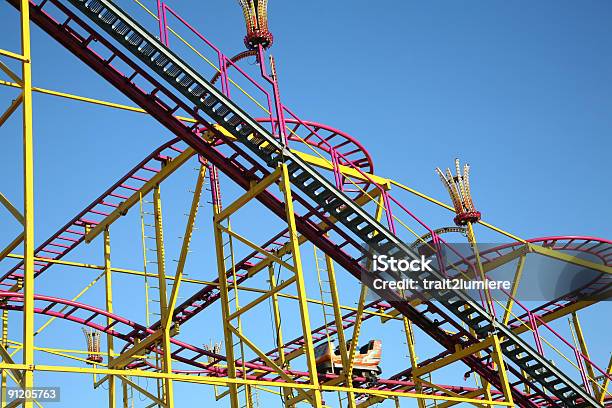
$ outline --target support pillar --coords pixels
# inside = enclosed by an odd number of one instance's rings
[[[23,319],[23,363],[30,368],[34,365],[34,254],[35,250],[34,233],[34,177],[33,164],[34,160],[33,147],[32,118],[32,84],[30,38],[29,0],[21,0],[21,19],[22,71],[22,98],[23,120],[23,158],[24,180],[24,292]],[[24,370],[24,388],[33,388],[33,370]],[[27,400],[23,404],[24,408],[33,408],[33,400]]]
[[[110,235],[108,227],[104,229],[104,256],[105,278],[105,289],[106,311],[113,314],[112,280],[112,276],[110,252],[111,251],[110,242]],[[116,386],[115,376],[109,374],[108,379],[108,402],[109,408],[115,408],[116,406],[115,386]],[[107,334],[107,361],[111,361],[113,359],[114,349],[114,338],[111,334]],[[114,321],[109,317],[107,317],[107,325],[110,325]]]

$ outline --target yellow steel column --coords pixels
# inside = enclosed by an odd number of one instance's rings
[[[233,335],[230,327],[231,323],[228,319],[230,315],[229,304],[228,282],[225,267],[225,252],[224,250],[221,221],[214,221],[214,233],[220,294],[221,302],[222,319],[225,347],[225,352],[227,360],[227,364],[228,378],[232,379],[236,379],[236,369],[233,345]],[[239,408],[238,399],[238,388],[236,383],[230,383],[229,388],[230,402],[232,408]],[[213,206],[215,215],[221,211],[220,205],[216,202]]]
[[[22,58],[22,98],[23,120],[23,148],[24,190],[24,295],[23,318],[23,363],[29,367],[33,367],[34,363],[34,248],[34,182],[33,163],[34,159],[33,151],[32,114],[32,83],[31,66],[29,0],[21,0],[21,28]],[[33,387],[33,370],[29,369],[24,371],[24,385],[25,389]],[[29,408],[33,407],[32,399],[24,401],[24,407]]]
[[[467,237],[469,242],[472,247],[474,253],[480,279],[484,282],[486,282],[486,276],[482,264],[472,223],[468,221],[467,226]],[[486,400],[492,400],[491,386],[483,376],[479,376]],[[493,304],[489,290],[485,287],[484,291],[488,309],[490,314],[493,315],[494,310],[492,310]],[[470,328],[471,333],[476,336],[475,332]],[[481,356],[481,352],[478,352],[477,356]],[[503,383],[501,387],[506,387]],[[502,357],[500,354],[500,361]]]
[[[271,297],[273,318],[274,319],[276,343],[279,357],[277,362],[280,367],[284,369],[289,369],[289,363],[285,357],[284,344],[282,332],[281,317],[280,309],[278,301],[278,295],[275,291]],[[274,291],[277,285],[276,278],[274,271],[274,265],[272,262],[268,267],[270,290]],[[288,402],[293,396],[290,389],[286,388],[282,388],[281,392],[286,406]]]
[[[2,346],[6,349],[8,345],[8,310],[2,310]],[[0,370],[1,376],[1,389],[2,387],[1,394],[0,399],[1,399],[0,403],[0,407],[5,407],[7,399],[6,401],[7,374],[6,370]]]
[[[311,383],[314,387],[312,391],[312,405],[318,408],[323,406],[321,392],[319,384],[314,353],[314,349],[309,316],[308,305],[302,269],[301,257],[297,230],[295,220],[291,190],[291,186],[287,166],[281,163],[281,170],[280,189],[284,196],[285,202],[285,213],[288,226],[289,241],[293,258],[296,288],[298,296],[298,303],[300,312],[302,328],[304,340],[305,354]]]
[[[167,313],[167,289],[165,263],[165,251],[163,229],[163,221],[160,186],[156,185],[153,191],[154,222],[155,230],[156,254],[156,259],[158,282],[159,301],[161,321],[163,322]],[[165,396],[160,395],[160,381],[158,378],[157,383],[157,397],[164,400]],[[167,394],[168,380],[162,380],[164,395]],[[164,354],[163,359],[166,360],[166,345],[164,342]],[[156,356],[157,363],[159,363],[158,356]]]
[[[522,255],[518,260],[517,265],[514,276],[510,295],[508,298],[505,308],[504,315],[501,322],[505,325],[507,325],[509,321],[512,314],[512,310],[514,303],[514,299],[516,295],[521,279],[526,257],[526,255]]]
[[[206,173],[206,166],[202,165],[199,171],[187,223],[183,237],[183,242],[175,275],[170,299],[166,305],[166,309],[161,318],[163,334],[163,363],[164,371],[168,374],[172,374],[171,336],[170,331],[172,324],[173,313],[177,302],[179,290],[189,249],[190,243],[199,206],[201,194],[204,184]],[[174,408],[173,380],[167,377],[164,383],[166,407],[170,408]],[[159,223],[161,227],[161,205],[159,211],[160,218]],[[160,279],[165,281],[165,276],[162,278],[160,274]],[[164,300],[166,295],[164,289]],[[160,288],[162,287],[160,281]]]
[[[346,385],[347,387],[352,388],[352,376],[348,374],[346,368],[348,368],[350,364],[348,352],[346,346],[346,342],[340,305],[340,301],[337,286],[335,271],[333,261],[327,254],[325,258],[332,301],[334,316],[334,322],[336,326],[342,365],[345,369],[344,374]],[[347,392],[348,402],[349,408],[354,408],[356,405],[355,396],[353,392]]]
[[[578,316],[577,312],[572,312],[572,320],[580,350],[583,355],[590,360],[590,356],[586,342]],[[584,361],[588,374],[590,378],[594,393],[596,398],[600,397],[600,392],[599,385],[595,379],[596,376],[592,365],[588,361]]]
[[[123,408],[128,408],[129,406],[129,401],[127,383],[124,381],[122,381],[122,388],[123,404]]]
[[[368,290],[367,286],[362,284],[361,287],[360,296],[353,329],[353,333],[351,341],[351,346],[349,350],[349,366],[346,375],[352,377],[354,359],[361,328],[361,326]],[[384,206],[384,200],[382,195],[380,195],[376,206],[375,215],[376,220],[380,222],[386,210]],[[367,270],[372,269],[371,260],[368,260]]]
[[[409,356],[413,374],[412,377],[413,382],[417,385],[416,389],[418,394],[422,394],[422,386],[416,373],[416,369],[418,368],[418,359],[416,353],[416,349],[414,333],[412,322],[408,319],[404,317],[403,321],[406,338],[409,351]],[[425,400],[421,398],[417,398],[417,403],[419,408],[426,408]]]
[[[608,395],[607,389],[609,385],[610,381],[608,377],[604,377],[600,388],[601,389],[601,393],[599,397],[599,401],[602,405],[603,404],[605,399]],[[608,366],[606,372],[608,376],[612,375],[612,355],[611,355]]]
[[[493,350],[492,357],[497,367],[498,373],[500,379],[501,385],[501,391],[503,392],[506,402],[514,405],[512,393],[511,389],[507,375],[505,364],[503,360],[503,356],[499,338],[496,333],[492,335],[493,345]],[[492,398],[488,395],[486,395],[488,399]]]
[[[112,276],[110,252],[111,249],[110,244],[110,235],[108,227],[104,229],[104,255],[105,277],[106,309],[111,314],[113,311],[112,282]],[[108,389],[109,408],[115,408],[116,404],[115,391],[115,376],[109,374],[108,379],[109,388]],[[111,334],[107,334],[107,360],[111,362],[114,352],[114,338]],[[110,317],[107,317],[107,325],[111,325],[112,321]]]
[[[165,265],[165,255],[163,229],[162,212],[160,186],[155,186],[153,196],[154,206],[155,231],[156,245],[157,266],[158,274],[158,279],[160,310],[162,317],[166,316],[167,306],[167,293]]]

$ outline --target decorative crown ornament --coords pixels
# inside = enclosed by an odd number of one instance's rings
[[[246,24],[247,33],[244,40],[245,45],[249,49],[255,49],[260,45],[266,49],[272,45],[273,41],[273,36],[268,29],[267,0],[238,0],[242,8]]]
[[[83,327],[82,330],[86,338],[87,344],[88,354],[87,360],[92,364],[100,363],[103,361],[103,357],[99,354],[101,350],[100,349],[100,332],[97,330]]]
[[[455,209],[456,214],[454,221],[457,226],[462,226],[479,221],[481,217],[481,213],[475,209],[471,195],[469,179],[469,172],[470,168],[468,164],[464,164],[463,174],[461,174],[460,160],[455,158],[455,163],[456,175],[453,176],[451,171],[448,167],[445,173],[439,168],[435,168],[438,175],[449,193]]]

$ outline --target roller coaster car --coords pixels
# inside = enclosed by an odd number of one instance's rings
[[[354,357],[353,370],[353,374],[357,376],[362,376],[371,381],[375,380],[381,373],[382,371],[379,365],[381,359],[382,347],[382,342],[379,340],[371,340],[365,345],[356,350]],[[320,373],[333,373],[338,374],[343,370],[339,347],[334,347],[334,342],[326,342],[314,348],[317,371]],[[351,342],[347,341],[347,349],[350,353]]]

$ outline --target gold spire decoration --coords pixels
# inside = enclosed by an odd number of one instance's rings
[[[469,178],[469,173],[470,169],[469,164],[465,164],[463,168],[463,175],[461,172],[461,168],[459,159],[455,159],[455,165],[456,175],[453,175],[449,167],[444,173],[439,167],[435,169],[447,190],[450,196],[457,215],[454,219],[455,224],[460,225],[466,225],[480,220],[481,213],[476,210],[472,201]]]
[[[269,48],[273,42],[273,37],[268,28],[267,4],[269,0],[238,0],[242,8],[246,24],[247,33],[244,40],[246,47],[250,49],[256,49],[260,44],[265,48]]]
[[[100,352],[101,352],[100,345],[100,332],[97,330],[83,327],[82,330],[86,338],[87,344],[88,354],[87,360],[93,364],[100,363],[104,360]]]

